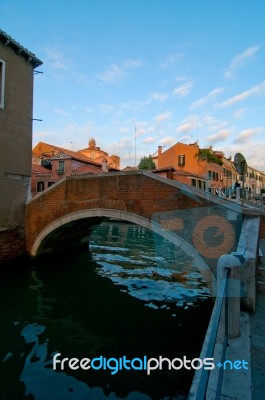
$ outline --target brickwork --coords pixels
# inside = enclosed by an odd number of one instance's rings
[[[182,227],[183,235],[196,243],[197,238],[192,236],[192,232],[195,227],[198,218],[205,217],[209,212],[209,208],[214,209],[216,200],[226,205],[226,201],[205,194],[202,198],[202,192],[190,188],[185,191],[180,184],[173,182],[143,171],[138,171],[133,173],[101,174],[96,176],[68,177],[32,200],[26,207],[26,247],[29,254],[38,235],[48,226],[61,218],[74,213],[86,210],[103,209],[122,211],[150,220],[156,221],[167,229],[169,227],[178,234],[181,234],[180,229]],[[217,222],[222,235],[227,234],[229,225],[226,219],[227,207],[221,205],[218,210],[219,218]],[[228,237],[231,249],[234,244],[235,234],[230,229]],[[226,245],[224,249],[220,244],[218,256],[229,249]],[[203,224],[197,227],[197,233],[207,228]],[[185,215],[185,228],[182,220]],[[194,210],[193,214],[189,210]],[[196,195],[192,192],[195,190]]]
[[[25,253],[25,247],[24,230],[12,229],[2,229],[4,230],[0,230],[0,264],[11,260]]]

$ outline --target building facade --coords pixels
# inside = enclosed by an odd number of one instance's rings
[[[96,142],[94,138],[91,138],[88,143],[88,148],[84,149],[78,151],[78,153],[82,154],[98,163],[107,162],[109,168],[113,168],[119,170],[120,168],[120,159],[121,158],[116,155],[109,156],[108,153],[100,149],[100,147],[96,146]]]
[[[211,147],[208,149],[200,149],[197,143],[188,144],[179,143],[179,142],[163,152],[162,147],[159,145],[157,155],[153,159],[157,167],[155,172],[161,174],[165,173],[165,169],[174,168],[174,173],[171,169],[171,178],[180,182],[214,194],[225,196],[231,196],[234,183],[233,178],[234,167],[231,161],[226,159],[222,152],[213,151]]]
[[[34,69],[43,64],[37,57],[18,43],[4,32],[0,29],[0,135],[1,141],[0,154],[0,183],[1,187],[0,206],[0,262],[6,261],[19,255],[24,249],[24,214],[25,204],[30,189],[31,167],[32,130],[33,108],[33,81]]]
[[[33,197],[51,186],[66,176],[82,174],[93,174],[111,171],[118,171],[109,160],[110,158],[107,153],[99,149],[100,148],[95,149],[94,157],[89,157],[92,155],[88,152],[78,151],[77,152],[42,142],[40,142],[32,149],[32,168],[31,191]],[[89,150],[93,152],[93,144]],[[92,143],[95,143],[94,138]]]
[[[246,189],[246,197],[252,200],[254,200],[259,197],[264,197],[265,199],[265,173],[258,170],[252,167],[248,166],[247,168],[247,172],[245,177],[245,181],[244,185]],[[240,177],[240,178],[242,182],[242,177]]]

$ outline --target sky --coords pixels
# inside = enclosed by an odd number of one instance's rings
[[[121,156],[121,166],[137,165],[142,157],[155,154],[159,145],[165,150],[179,141],[188,144],[197,141],[201,148],[212,146],[214,150],[223,151],[226,157],[232,157],[239,152],[244,155],[249,166],[265,171],[265,0],[52,0],[38,1],[28,0],[0,0],[0,28],[42,60],[43,64],[36,70],[43,72],[34,76],[34,118],[43,121],[33,121],[33,146],[42,141],[77,151],[88,147],[88,140],[93,137],[97,144],[110,155],[115,154]]]

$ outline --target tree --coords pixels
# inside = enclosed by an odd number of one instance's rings
[[[138,169],[147,170],[152,170],[156,168],[156,166],[150,154],[149,157],[143,156],[145,157],[141,158],[140,163],[138,165]]]

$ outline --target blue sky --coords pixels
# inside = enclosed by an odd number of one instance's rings
[[[265,0],[58,0],[38,2],[31,0],[0,0],[0,28],[39,57],[44,64],[38,69],[44,73],[35,76],[34,89],[34,117],[44,121],[33,123],[33,145],[41,141],[76,150],[86,148],[90,138],[95,137],[98,146],[112,154],[116,152],[121,158],[122,166],[132,165],[143,156],[155,153],[159,144],[165,149],[177,142],[190,143],[198,140],[200,147],[210,147],[223,151],[228,158],[238,152],[244,154],[249,165],[265,171],[265,23]]]

